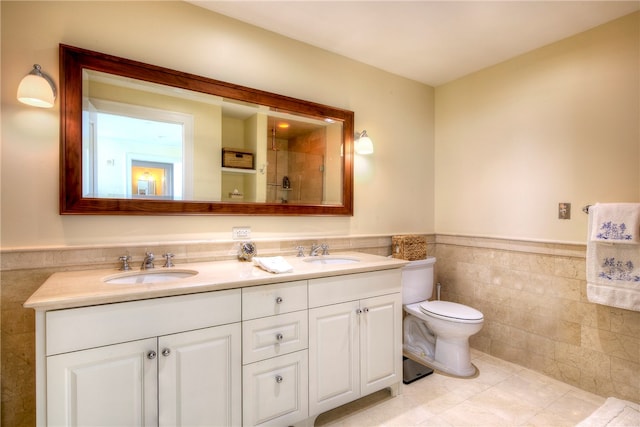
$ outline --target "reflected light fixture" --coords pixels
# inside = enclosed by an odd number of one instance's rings
[[[364,129],[360,134],[356,132],[355,137],[355,147],[354,145],[355,152],[362,155],[371,154],[374,152],[373,145],[372,141]]]
[[[44,108],[49,108],[53,107],[56,96],[56,88],[54,82],[49,76],[42,72],[40,65],[35,64],[30,73],[23,78],[18,87],[17,98],[22,103],[32,106]]]

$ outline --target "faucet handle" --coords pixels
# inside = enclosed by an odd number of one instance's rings
[[[296,256],[299,257],[304,257],[304,247],[302,246],[296,246],[295,248],[298,252]]]
[[[172,261],[175,255],[172,253],[166,253],[162,255],[165,259],[166,260],[164,265],[162,266],[166,268],[171,268],[175,266]]]
[[[118,259],[122,264],[119,269],[119,270],[126,271],[130,270],[131,268],[129,264],[129,261],[131,261],[131,256],[127,255],[122,255],[124,256],[120,256]]]
[[[329,245],[327,243],[323,243],[321,246],[322,251],[322,255],[324,256],[329,255]]]

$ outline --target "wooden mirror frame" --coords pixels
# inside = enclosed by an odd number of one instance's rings
[[[241,86],[187,73],[61,44],[59,52],[60,58],[60,107],[61,127],[60,188],[60,214],[67,215],[196,215],[200,214],[227,215],[320,215],[353,216],[353,158],[354,112]],[[194,91],[265,106],[274,110],[324,119],[328,118],[343,123],[343,159],[342,205],[268,203],[264,202],[178,201],[105,198],[94,198],[82,197],[82,80],[83,68]]]

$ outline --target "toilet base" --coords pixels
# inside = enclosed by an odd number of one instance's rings
[[[405,346],[403,350],[403,355],[408,358],[416,361],[428,367],[451,376],[462,378],[471,378],[477,376],[479,372],[477,368],[471,363],[469,364],[469,368],[459,371],[450,368],[450,367],[440,363],[424,354],[417,354],[413,352]]]

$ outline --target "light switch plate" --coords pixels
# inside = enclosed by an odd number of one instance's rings
[[[567,219],[567,220],[571,218],[571,203],[564,202],[560,202],[558,206],[558,218],[561,219]]]

